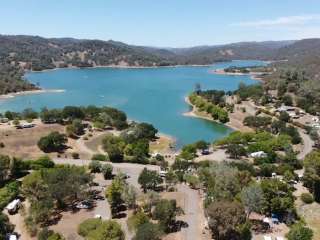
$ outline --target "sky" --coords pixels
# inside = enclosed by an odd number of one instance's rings
[[[186,47],[202,45],[210,45],[223,44],[235,42],[249,41],[288,40],[320,37],[320,0],[188,0],[45,0],[9,0],[0,2],[0,34],[17,35],[21,34],[48,37],[71,37],[85,39],[117,40],[130,44],[163,47]]]

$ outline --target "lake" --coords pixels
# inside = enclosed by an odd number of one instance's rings
[[[229,66],[244,66],[265,65],[266,63],[259,61],[235,61],[231,62],[221,63],[203,67],[174,67],[152,68],[130,69],[108,68],[64,69],[34,73],[27,73],[25,77],[33,83],[39,83],[43,89],[64,89],[66,92],[25,95],[0,101],[0,113],[7,110],[16,111],[21,111],[26,108],[31,108],[39,110],[43,107],[54,108],[59,108],[69,105],[85,106],[89,105],[110,106],[126,111],[129,119],[152,123],[160,132],[174,137],[177,141],[177,147],[203,139],[210,142],[228,135],[232,130],[222,124],[212,122],[205,120],[182,116],[191,109],[184,101],[185,96],[192,92],[196,83],[200,83],[203,90],[204,89],[235,90],[241,81],[247,84],[257,83],[248,76],[215,75],[209,72],[214,69],[225,68]]]

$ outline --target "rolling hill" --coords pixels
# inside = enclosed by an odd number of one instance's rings
[[[320,70],[320,39],[309,39],[293,41],[244,42],[231,44],[212,46],[201,46],[190,48],[160,48],[130,45],[120,42],[113,41],[89,40],[66,38],[44,38],[36,36],[14,36],[0,35],[0,94],[37,88],[35,86],[27,82],[23,78],[23,71],[28,70],[39,71],[47,69],[70,67],[125,66],[137,67],[146,66],[150,67],[155,66],[186,65],[205,65],[220,61],[241,60],[247,59],[270,60],[286,60],[288,61],[275,64],[280,67],[286,66],[303,69],[312,77],[318,78]]]

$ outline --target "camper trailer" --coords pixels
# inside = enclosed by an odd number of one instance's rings
[[[20,207],[21,203],[20,199],[16,199],[14,200],[10,203],[7,205],[6,209],[7,209],[9,214],[15,214],[18,210]]]

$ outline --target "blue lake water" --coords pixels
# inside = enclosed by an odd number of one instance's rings
[[[196,83],[200,83],[203,89],[235,90],[241,81],[249,85],[257,82],[248,76],[232,76],[211,74],[209,70],[224,68],[230,66],[242,66],[265,65],[266,63],[259,61],[235,61],[226,63],[220,63],[206,67],[145,68],[141,69],[96,68],[76,69],[62,69],[37,73],[27,73],[25,78],[34,83],[39,83],[41,88],[50,89],[64,89],[66,92],[25,95],[6,100],[0,100],[0,113],[7,110],[16,111],[21,111],[26,108],[32,108],[38,110],[43,107],[54,108],[59,108],[69,105],[85,106],[90,105],[105,106],[111,106],[125,111],[130,119],[152,123],[161,132],[176,138],[178,147],[202,139],[210,142],[229,134],[232,130],[224,125],[196,118],[184,117],[183,113],[189,111],[190,107],[184,102],[184,97],[192,92]]]

